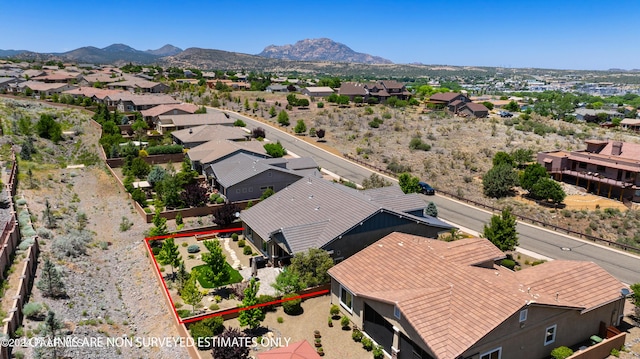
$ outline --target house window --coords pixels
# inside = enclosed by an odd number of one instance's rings
[[[253,187],[250,187],[248,190],[248,192],[253,192]]]
[[[236,189],[236,192],[237,194],[241,193],[241,189],[237,188],[239,189]]]
[[[597,171],[600,172],[604,172],[606,170],[605,166],[599,165],[597,165]]]
[[[578,167],[582,169],[586,169],[587,167],[587,163],[585,162],[579,162],[578,165]]]
[[[347,310],[351,313],[352,311],[353,300],[353,296],[347,289],[342,286],[340,288],[340,304]]]
[[[394,307],[394,314],[395,318],[400,319],[401,319],[401,313],[399,308],[396,304]]]
[[[501,347],[499,347],[483,354],[480,357],[480,359],[501,359]]]
[[[528,313],[528,309],[525,309],[520,311],[519,320],[519,322],[523,322],[527,320]]]
[[[551,344],[555,342],[557,325],[553,325],[553,326],[546,328],[545,333],[545,339],[544,344],[545,346]]]
[[[242,188],[242,193],[247,193],[247,188]]]

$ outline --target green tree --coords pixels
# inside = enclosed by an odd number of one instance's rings
[[[438,212],[436,204],[434,202],[430,201],[427,206],[425,210],[425,214],[432,217],[436,217],[438,216]]]
[[[305,132],[306,132],[307,128],[305,123],[304,120],[300,119],[302,120],[298,120],[296,125],[294,129],[294,132],[297,134],[301,134]]]
[[[26,116],[22,116],[18,121],[18,128],[21,134],[25,136],[31,136],[33,133],[33,126],[32,122],[30,118]]]
[[[175,279],[175,273],[174,268],[178,267],[182,261],[182,259],[177,246],[174,241],[174,237],[165,239],[161,249],[157,257],[158,262],[162,265],[170,265],[172,270],[172,280]]]
[[[286,111],[285,110],[281,110],[278,115],[278,119],[277,120],[279,124],[283,126],[287,126],[290,124],[289,117]]]
[[[183,287],[181,293],[182,298],[185,303],[192,306],[192,312],[194,312],[197,305],[199,305],[203,297],[203,293],[199,290],[198,285],[196,281],[196,275],[192,275],[186,282]]]
[[[542,178],[547,178],[548,176],[546,169],[541,164],[535,163],[526,167],[524,171],[520,175],[520,186],[524,189],[530,191],[538,180]]]
[[[282,145],[278,140],[276,143],[268,143],[263,146],[265,150],[268,155],[274,158],[278,158],[283,157],[286,153],[286,151]]]
[[[181,295],[181,293],[185,285],[191,276],[189,272],[186,269],[183,261],[181,261],[178,267],[178,269],[176,273],[176,280],[178,287],[178,294]]]
[[[45,208],[43,211],[43,217],[46,222],[46,228],[52,229],[51,228],[56,228],[56,219],[55,215],[54,215],[49,201],[47,197],[45,200]]]
[[[260,200],[263,200],[269,197],[275,193],[273,189],[271,188],[267,188],[262,194],[260,198]]]
[[[276,112],[275,106],[271,106],[269,110],[269,114],[271,118],[275,117],[277,114],[277,110]]]
[[[493,160],[493,166],[496,166],[504,163],[508,164],[512,167],[514,167],[515,163],[513,157],[512,159],[511,155],[505,152],[501,151],[499,151],[494,155]]]
[[[511,157],[520,169],[521,168],[525,165],[533,161],[533,151],[530,149],[516,149],[511,153]]]
[[[481,103],[488,109],[491,110],[493,110],[494,106],[493,102],[485,101]]]
[[[54,359],[66,357],[65,354],[65,349],[63,345],[56,343],[57,338],[61,337],[63,333],[61,331],[64,327],[63,323],[58,319],[57,319],[54,311],[49,310],[43,323],[39,327],[42,339],[55,344],[50,346],[47,345],[34,347],[34,358],[50,358]]]
[[[207,264],[210,271],[208,274],[208,280],[217,285],[225,282],[229,280],[230,276],[227,266],[226,259],[219,241],[215,240],[209,240],[203,242],[209,253],[202,253],[202,260]]]
[[[211,338],[220,334],[224,331],[224,319],[220,316],[216,316],[199,321],[190,325],[189,329],[191,336],[200,350],[207,350],[213,348],[213,341],[209,340],[203,340],[199,338]]]
[[[60,271],[47,256],[44,261],[39,281],[36,283],[36,287],[41,290],[43,296],[48,297],[57,298],[66,296],[65,286]]]
[[[289,268],[292,271],[299,277],[303,287],[311,287],[330,282],[327,272],[334,264],[333,260],[327,252],[321,249],[311,248],[305,253],[296,253],[292,259]]]
[[[560,184],[552,179],[551,178],[543,177],[538,180],[532,187],[530,191],[531,195],[539,199],[543,199],[552,202],[556,204],[562,203],[566,197],[566,194]]]
[[[249,111],[251,108],[249,103],[248,98],[246,98],[244,103],[244,107],[245,111]]]
[[[298,104],[298,100],[295,94],[290,94],[286,96],[287,101],[290,106],[295,106]]]
[[[147,122],[142,119],[143,118],[138,118],[131,126],[132,129],[136,135],[137,140],[140,141],[143,139],[146,134],[147,129],[149,128]]]
[[[514,249],[518,244],[518,237],[516,229],[516,217],[511,213],[511,209],[508,207],[502,211],[501,215],[493,215],[489,225],[484,224],[483,236],[493,243],[497,247],[502,251],[509,251]]]
[[[297,106],[300,107],[308,107],[309,105],[309,100],[305,98],[301,98],[297,100]]]
[[[513,188],[518,182],[518,176],[517,174],[510,165],[505,163],[495,166],[486,173],[483,177],[483,191],[486,196],[494,198],[501,198],[510,194]]]
[[[62,138],[62,130],[60,125],[51,115],[47,114],[42,114],[39,120],[36,125],[36,131],[41,138],[49,139],[54,142],[59,142]]]
[[[135,157],[132,161],[128,171],[127,172],[137,178],[142,179],[146,178],[149,173],[150,173],[151,167],[143,158],[139,157]]]
[[[513,100],[503,107],[503,108],[508,111],[514,112],[518,112],[520,108],[519,107],[518,103],[515,101]]]
[[[401,188],[404,193],[420,193],[419,179],[418,177],[412,176],[408,173],[402,173],[398,178],[400,188]]]
[[[168,234],[167,225],[166,226],[167,219],[161,216],[160,214],[160,210],[161,209],[157,208],[156,209],[152,222],[155,226],[151,228],[149,232],[149,236],[153,237],[158,236],[162,236]]]
[[[634,284],[630,286],[631,292],[632,290],[631,297],[632,303],[637,307],[635,308],[640,308],[640,282]]]
[[[274,283],[272,283],[272,287],[277,291],[278,295],[284,295],[288,294],[295,293],[303,289],[300,280],[299,276],[293,271],[286,268],[278,274]]]
[[[260,308],[249,309],[241,310],[239,314],[239,322],[241,326],[248,326],[252,330],[257,329],[265,318],[265,312]],[[245,290],[241,308],[246,308],[258,304],[257,294],[259,289],[260,283],[257,282],[255,278],[251,278],[247,288]]]

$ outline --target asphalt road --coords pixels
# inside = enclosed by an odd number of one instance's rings
[[[519,235],[519,247],[555,259],[590,261],[598,264],[622,282],[629,284],[640,282],[640,257],[571,237],[545,229],[518,222],[517,230]],[[319,166],[353,182],[360,183],[373,172],[366,168],[329,153],[304,141],[248,117],[232,114],[232,117],[237,117],[242,119],[250,129],[260,126],[266,129],[267,138],[272,141],[280,141],[286,149],[300,156],[309,156],[314,158]],[[492,214],[485,211],[442,196],[437,195],[424,198],[437,204],[440,218],[478,232],[482,232],[485,223],[489,222]]]

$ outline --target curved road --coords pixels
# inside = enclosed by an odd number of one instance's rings
[[[640,257],[590,242],[565,235],[542,228],[519,222],[517,226],[520,247],[554,259],[590,261],[597,263],[622,282],[629,284],[640,282]],[[353,182],[360,183],[374,172],[364,167],[327,152],[320,148],[301,140],[276,128],[240,114],[229,112],[231,117],[240,118],[247,124],[247,128],[251,129],[260,126],[265,128],[267,137],[273,141],[280,141],[285,148],[298,155],[313,157],[319,166]],[[442,196],[437,195],[428,197],[437,205],[440,218],[481,233],[485,223],[490,222],[491,213]]]

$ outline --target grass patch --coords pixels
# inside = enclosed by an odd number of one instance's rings
[[[177,310],[177,313],[180,318],[186,318],[192,315],[192,314],[191,310],[185,309],[179,309],[181,310]]]
[[[242,275],[236,270],[231,267],[227,262],[225,268],[229,271],[230,275],[229,280],[217,286],[213,283],[208,280],[206,274],[212,269],[205,264],[194,267],[191,271],[197,271],[198,274],[197,279],[200,284],[203,288],[214,288],[225,285],[237,283],[241,282],[243,279]]]

